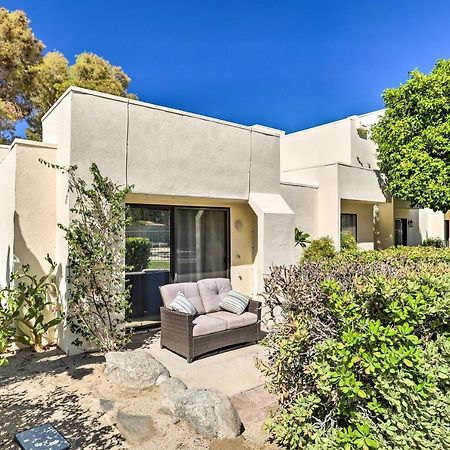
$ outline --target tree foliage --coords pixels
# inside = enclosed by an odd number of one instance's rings
[[[4,8],[0,9],[0,142],[10,142],[14,136],[16,121],[26,120],[28,124],[27,133],[28,138],[37,140],[41,139],[41,119],[45,112],[50,108],[69,86],[76,86],[120,96],[135,97],[127,92],[130,79],[123,70],[95,54],[86,52],[77,56],[75,63],[71,65],[61,52],[49,52],[43,56],[44,44],[34,36],[26,15],[23,11],[10,12]]]
[[[135,98],[135,96],[127,92],[128,85],[131,80],[119,67],[113,65],[99,56],[91,53],[83,53],[77,56],[75,63],[71,67],[63,54],[59,52],[49,52],[43,58],[41,62],[33,68],[34,77],[33,82],[33,88],[30,96],[34,111],[28,121],[27,138],[36,140],[40,139],[42,134],[41,119],[47,110],[52,106],[68,87],[75,86],[120,96]]]
[[[68,176],[70,193],[74,195],[74,202],[70,209],[72,217],[68,226],[57,224],[64,232],[68,244],[69,262],[69,292],[66,316],[71,330],[77,337],[73,344],[79,346],[87,345],[105,351],[117,350],[129,342],[124,325],[127,321],[127,312],[130,307],[129,292],[124,286],[125,260],[124,236],[127,223],[125,197],[131,188],[119,186],[101,174],[96,164],[91,164],[90,171],[92,178],[91,185],[77,175],[77,166],[71,166],[66,168],[41,161],[48,166],[60,170]]]
[[[304,262],[297,266],[275,267],[265,281],[266,306],[273,312],[281,311],[265,341],[268,351],[268,361],[259,361],[267,378],[267,387],[278,396],[278,406],[266,423],[274,440],[286,448],[318,450],[389,449],[441,449],[450,447],[450,274],[450,250],[427,247],[404,247],[378,251],[339,254],[335,258]]]
[[[428,76],[418,70],[412,71],[406,83],[397,88],[384,90],[383,96],[386,107],[385,114],[372,130],[372,137],[377,144],[380,168],[387,177],[389,191],[397,198],[409,201],[414,206],[431,208],[436,211],[447,212],[450,208],[450,60],[439,60]]]
[[[10,141],[14,134],[15,122],[27,118],[32,110],[32,106],[29,97],[33,76],[32,68],[40,62],[43,45],[33,34],[26,16],[23,11],[8,12],[5,8],[0,8],[0,143]]]

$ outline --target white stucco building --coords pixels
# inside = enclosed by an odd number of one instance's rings
[[[151,259],[146,278],[159,277],[141,289],[150,289],[148,297],[156,296],[158,283],[196,280],[202,278],[222,276],[231,278],[234,289],[256,296],[263,288],[263,276],[273,264],[293,264],[299,256],[294,245],[294,228],[298,227],[316,237],[330,235],[338,248],[341,228],[353,231],[361,248],[383,248],[397,243],[417,246],[427,236],[447,238],[448,223],[442,213],[415,209],[385,196],[377,166],[374,146],[367,133],[368,127],[377,119],[379,112],[350,118],[291,134],[261,126],[245,126],[151,104],[71,87],[43,117],[43,143],[18,139],[10,146],[0,146],[0,285],[6,285],[12,268],[21,264],[30,264],[33,272],[41,275],[46,269],[44,258],[47,253],[58,263],[57,275],[64,301],[67,289],[67,245],[58,223],[69,225],[71,196],[67,196],[67,176],[38,163],[39,158],[61,165],[77,164],[81,176],[88,178],[90,164],[96,162],[102,173],[118,183],[133,185],[133,191],[126,199],[134,222],[126,232],[129,237],[144,236],[151,242]],[[71,339],[63,327],[57,340],[60,347],[69,351]],[[149,313],[148,307],[141,305],[137,316]],[[144,271],[130,276],[144,276]]]

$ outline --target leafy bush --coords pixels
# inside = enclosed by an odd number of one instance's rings
[[[305,262],[293,267],[274,267],[265,281],[266,304],[272,312],[281,311],[265,341],[268,351],[268,360],[258,362],[268,379],[268,388],[278,396],[278,407],[266,423],[275,442],[291,449],[396,449],[405,450],[415,448],[440,449],[450,447],[450,250],[420,247],[414,248],[403,247],[380,251],[340,254],[333,259]]]
[[[431,237],[424,239],[422,243],[422,246],[429,247],[443,248],[445,247],[445,243],[443,239],[439,237]]]
[[[7,349],[16,331],[15,320],[18,310],[18,306],[15,300],[5,295],[3,289],[0,292],[0,367],[7,364],[7,359],[2,356],[2,355]]]
[[[43,339],[48,337],[48,331],[63,320],[57,314],[55,300],[58,294],[57,288],[51,279],[56,265],[47,255],[46,259],[50,265],[49,273],[41,277],[30,274],[30,265],[23,265],[10,276],[10,286],[0,289],[0,354],[4,352],[13,340],[33,347],[35,351],[43,351]],[[3,362],[0,358],[0,366]]]
[[[68,227],[58,223],[59,228],[63,230],[68,246],[70,272],[67,320],[71,331],[77,336],[73,344],[79,346],[88,346],[105,351],[116,350],[124,346],[130,339],[124,326],[127,321],[127,312],[130,308],[129,289],[124,289],[125,256],[124,233],[127,223],[125,199],[132,187],[118,185],[108,178],[102,175],[97,165],[93,163],[89,169],[92,176],[92,182],[89,186],[86,181],[78,176],[76,166],[63,167],[41,161],[41,162],[68,175],[69,191],[75,198],[70,211],[73,217]]]
[[[146,238],[134,237],[129,237],[125,239],[125,263],[127,270],[132,271],[140,271],[148,267],[150,255],[150,240]]]
[[[356,240],[353,234],[347,231],[341,233],[341,251],[346,252],[356,252],[358,249]]]
[[[336,253],[334,247],[333,241],[330,237],[326,236],[327,237],[321,237],[317,239],[312,240],[310,244],[304,251],[302,257],[303,260],[308,260],[315,261],[323,259],[328,259],[334,257]]]

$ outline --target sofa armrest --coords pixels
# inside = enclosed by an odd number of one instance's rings
[[[247,309],[247,311],[255,314],[258,316],[258,321],[262,320],[261,319],[261,313],[262,303],[258,301],[252,299],[251,301],[250,299]]]
[[[192,331],[194,326],[193,322],[194,316],[185,313],[174,311],[163,306],[164,307],[160,307],[161,325],[161,332],[165,334],[178,334],[179,336],[183,336],[187,338],[192,336]]]

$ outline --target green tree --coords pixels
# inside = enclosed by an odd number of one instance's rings
[[[26,15],[23,11],[10,11],[0,7],[0,143],[10,142],[14,138],[16,122],[26,119],[28,126],[26,133],[29,139],[41,140],[41,118],[69,86],[77,86],[115,95],[136,98],[126,91],[131,80],[123,70],[95,54],[86,52],[79,55],[72,66],[61,52],[50,52],[43,56],[44,44],[34,36]]]
[[[406,83],[397,88],[384,90],[383,97],[386,108],[384,116],[372,130],[372,137],[377,144],[380,168],[387,177],[388,187],[391,194],[400,199],[409,201],[414,206],[431,208],[436,211],[447,212],[450,208],[450,60],[439,60],[429,75],[416,70],[412,71]]]
[[[35,37],[29,25],[29,21],[23,11],[10,12],[4,8],[0,8],[0,143],[8,142],[14,137],[15,123],[20,120],[26,119],[31,113],[33,108],[29,96],[33,77],[32,68],[40,62],[44,44]]]
[[[28,121],[27,138],[37,140],[41,139],[42,132],[41,125],[41,118],[69,86],[77,86],[119,96],[137,98],[126,90],[131,80],[119,67],[113,65],[99,56],[91,53],[83,53],[77,56],[75,64],[71,66],[61,52],[48,52],[40,64],[36,65],[33,70],[34,75],[31,101],[35,111]]]

